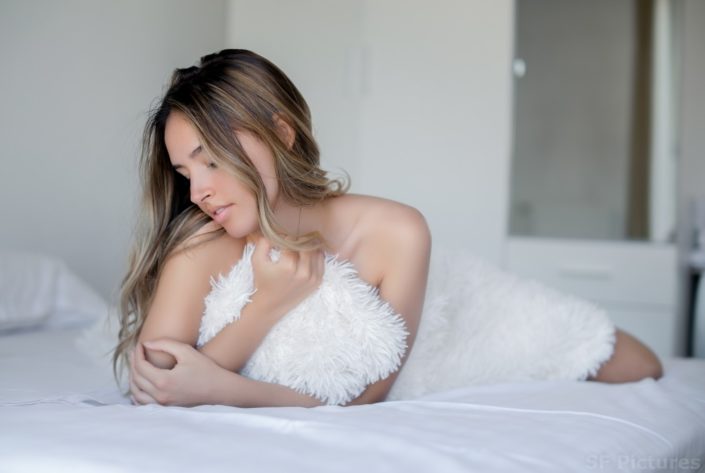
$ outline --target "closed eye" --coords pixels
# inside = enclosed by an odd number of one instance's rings
[[[183,166],[178,165],[173,167],[176,173],[182,177],[183,177],[188,180],[189,178],[185,173],[181,171],[183,168]]]

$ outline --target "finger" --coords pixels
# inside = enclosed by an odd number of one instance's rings
[[[296,272],[301,264],[301,254],[300,252],[287,249],[281,249],[280,252],[279,264]]]
[[[141,373],[144,371],[142,365],[146,365],[147,368],[151,367],[155,368],[144,356],[144,348],[138,343],[133,354],[131,362],[131,371],[130,378],[131,384],[138,388],[144,392],[155,392],[156,388],[153,382],[146,376]]]
[[[316,269],[319,281],[320,280],[322,280],[325,270],[325,261],[326,259],[324,254],[323,251],[319,251],[318,257],[316,259]]]
[[[145,355],[146,351],[144,344],[138,345],[135,360],[135,375],[133,379],[135,385],[138,389],[134,394],[136,399],[143,404],[154,403],[161,404],[158,400],[163,392],[162,390],[172,370],[158,368],[146,359]]]
[[[316,249],[305,252],[306,264],[308,271],[308,279],[316,281],[320,281],[324,270],[324,261],[325,261],[322,250]]]
[[[155,400],[151,396],[142,390],[135,384],[134,379],[130,378],[130,398],[133,404],[138,405],[150,403]]]
[[[273,246],[269,240],[263,236],[259,236],[256,241],[254,252],[252,257],[254,261],[265,262],[270,262],[269,253]]]
[[[181,362],[195,350],[191,345],[169,338],[160,338],[162,339],[153,340],[143,343],[143,345],[151,350],[155,350],[164,352],[172,356],[176,359],[177,364]],[[159,371],[165,371],[164,369]]]
[[[309,250],[300,252],[299,259],[299,263],[297,267],[297,274],[301,279],[306,280],[310,279],[313,272],[315,262],[312,251]]]
[[[131,395],[130,398],[133,404],[139,405],[141,404],[156,403],[156,401],[153,397],[148,394],[137,385],[136,378],[133,372],[131,372],[129,380],[130,391]]]
[[[130,398],[133,403],[138,405],[151,404],[158,404],[155,398],[149,393],[145,391],[140,389],[135,385],[131,385],[131,394]]]
[[[279,263],[283,259],[285,260],[288,267],[291,263],[291,259],[289,255],[285,254],[286,251],[276,246],[266,238],[263,237],[259,239],[254,251],[252,258],[253,266],[260,267],[266,264],[270,265]]]
[[[135,405],[158,404],[158,403],[152,396],[145,392],[136,388],[131,392],[131,400]]]

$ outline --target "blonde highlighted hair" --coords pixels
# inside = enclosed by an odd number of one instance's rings
[[[319,148],[312,134],[310,110],[302,95],[284,73],[268,60],[250,51],[239,49],[227,49],[201,57],[198,65],[174,71],[168,88],[159,104],[151,112],[144,129],[140,167],[140,175],[143,191],[140,215],[129,260],[128,270],[121,283],[119,340],[113,354],[113,369],[117,380],[120,370],[126,366],[128,353],[135,345],[150,307],[159,277],[167,257],[176,251],[221,235],[225,230],[219,229],[198,240],[191,237],[212,219],[190,201],[189,182],[174,170],[169,159],[164,137],[167,118],[171,112],[180,112],[190,121],[199,135],[203,148],[215,162],[231,172],[246,185],[256,198],[260,228],[263,234],[275,244],[285,248],[300,250],[320,246],[322,237],[316,233],[299,236],[293,240],[284,238],[276,221],[261,177],[236,138],[235,130],[248,131],[268,145],[273,155],[280,197],[300,206],[307,206],[346,192],[349,186],[347,180],[330,179],[320,167]],[[278,127],[279,120],[283,120],[294,132],[294,140],[291,146],[284,142]]]

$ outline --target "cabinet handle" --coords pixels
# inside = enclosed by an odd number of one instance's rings
[[[612,269],[604,267],[574,266],[562,267],[558,269],[559,274],[564,277],[580,279],[605,280],[608,280],[612,278]]]

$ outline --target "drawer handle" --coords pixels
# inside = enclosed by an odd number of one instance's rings
[[[572,267],[563,267],[558,270],[560,275],[565,277],[581,279],[604,280],[608,280],[612,278],[612,271],[610,268],[600,267],[589,267],[585,266],[583,267],[574,266]]]

